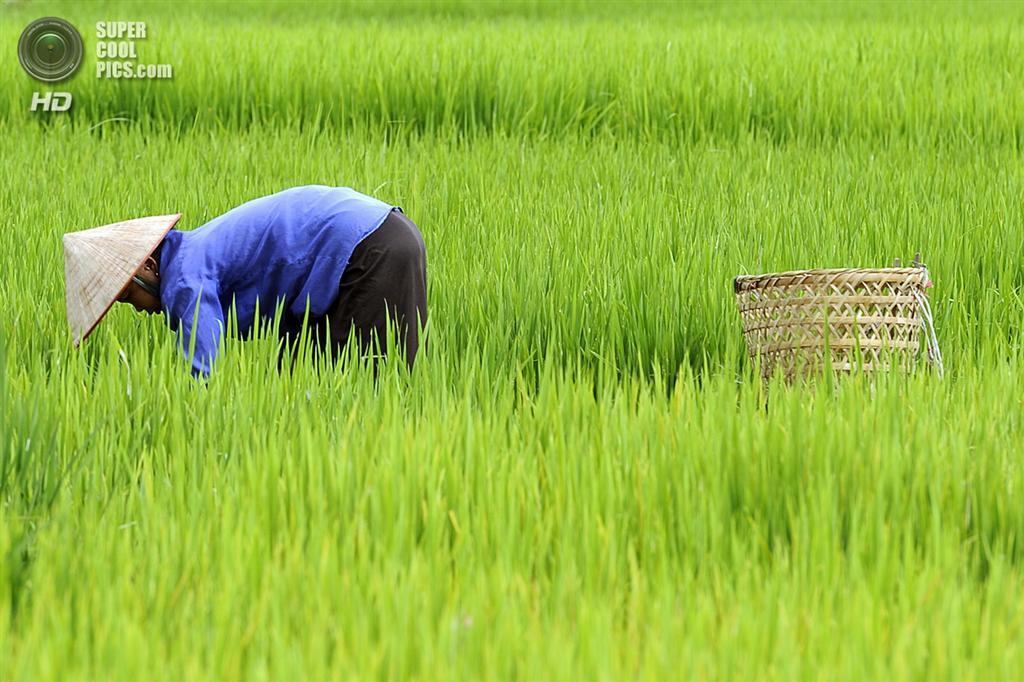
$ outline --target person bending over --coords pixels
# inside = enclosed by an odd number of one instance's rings
[[[190,231],[172,229],[183,214],[147,217],[64,234],[67,317],[76,347],[89,335],[116,301],[133,306],[138,312],[163,314],[187,358],[193,334],[192,376],[209,377],[232,304],[236,311],[239,335],[246,338],[259,318],[273,321],[280,306],[279,334],[285,348],[300,333],[308,305],[308,328],[315,347],[326,350],[328,344],[335,360],[354,330],[362,353],[381,357],[386,350],[388,322],[400,333],[396,343],[411,370],[419,347],[419,332],[427,323],[425,244],[421,232],[401,208],[343,186],[305,185],[250,200]]]

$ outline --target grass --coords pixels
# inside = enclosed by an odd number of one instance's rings
[[[197,126],[218,129],[299,122],[312,129],[368,124],[431,133],[455,128],[466,134],[506,133],[557,138],[567,132],[612,131],[616,136],[687,143],[708,138],[732,141],[753,134],[781,143],[796,139],[830,143],[855,137],[883,143],[896,138],[927,145],[952,141],[1022,145],[1024,130],[1017,114],[1024,104],[1018,85],[1024,77],[1024,40],[1018,28],[1024,15],[1014,3],[953,4],[838,4],[831,10],[791,4],[714,6],[603,2],[554,7],[523,2],[518,13],[501,3],[443,3],[448,13],[421,3],[275,5],[261,11],[243,12],[224,4],[192,2],[165,8],[151,4],[112,5],[104,15],[148,20],[149,37],[137,44],[142,63],[171,63],[177,76],[172,80],[143,83],[95,79],[95,11],[79,4],[48,3],[44,6],[74,22],[85,35],[86,62],[72,81],[76,109],[70,117],[90,126],[107,119],[152,119],[179,129]],[[0,112],[10,120],[33,119],[25,106],[35,86],[12,60],[0,81]],[[22,27],[42,11],[27,3],[7,10],[0,41],[13,46]]]
[[[249,11],[218,4],[204,23],[195,4],[176,14],[152,5],[129,6],[110,18],[143,18],[165,33],[146,46],[178,68],[173,84],[98,83],[84,70],[72,81],[76,112],[44,122],[22,110],[33,85],[10,59],[0,75],[0,131],[10,170],[0,183],[6,229],[0,235],[0,397],[0,678],[468,678],[1013,679],[1022,661],[1022,508],[1019,503],[1024,383],[1019,131],[1020,13],[1013,5],[935,5],[910,24],[900,6],[654,6],[521,4],[507,9],[438,4],[353,6],[351,21],[324,9],[339,62],[312,60],[307,80],[297,77],[311,19],[284,5]],[[430,339],[412,375],[393,362],[375,385],[367,370],[317,373],[304,361],[279,374],[271,339],[229,343],[208,386],[193,382],[161,319],[116,308],[78,352],[71,349],[64,308],[60,234],[137,215],[183,211],[182,229],[192,229],[246,199],[305,182],[349,185],[401,205],[424,232],[428,250]],[[762,388],[746,360],[730,283],[734,274],[819,266],[882,265],[922,250],[936,285],[930,296],[948,374]],[[24,22],[52,11],[85,26],[99,17],[79,6],[17,4],[1,9],[0,43],[13,45]],[[230,66],[220,60],[210,32],[235,46]]]

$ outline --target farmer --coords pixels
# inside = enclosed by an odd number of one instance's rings
[[[272,322],[280,307],[279,336],[285,345],[300,332],[308,304],[308,326],[313,342],[322,350],[328,343],[336,359],[354,330],[363,355],[386,353],[388,324],[400,334],[395,341],[411,370],[419,347],[418,325],[426,325],[426,253],[422,235],[402,209],[346,187],[306,185],[251,200],[191,231],[171,230],[182,214],[136,219],[63,235],[67,315],[76,347],[87,337],[115,302],[130,304],[139,312],[164,314],[186,357],[194,333],[193,377],[210,376],[232,303],[236,311],[239,335],[247,337],[259,317]]]

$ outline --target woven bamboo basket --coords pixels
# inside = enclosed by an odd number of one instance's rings
[[[942,369],[925,288],[932,285],[925,266],[873,269],[821,269],[735,277],[734,286],[750,357],[760,361],[762,376],[766,379],[780,370],[788,381],[820,373],[828,367],[837,372],[911,369],[918,363],[923,339],[929,361]]]

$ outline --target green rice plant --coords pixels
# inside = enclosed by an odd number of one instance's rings
[[[0,137],[10,170],[0,180],[0,301],[0,652],[1,679],[481,678],[1014,679],[1020,667],[1023,507],[1019,504],[1024,378],[1019,136],[1017,7],[1009,4],[708,6],[521,3],[509,6],[447,2],[323,5],[318,16],[293,5],[114,5],[110,17],[151,21],[147,54],[178,65],[174,83],[111,83],[78,74],[73,116],[29,116],[25,96],[34,86],[12,60],[0,80]],[[181,211],[180,229],[193,229],[249,198],[305,183],[347,185],[402,205],[426,241],[430,338],[411,373],[402,362],[318,364],[305,344],[284,362],[272,323],[243,342],[230,330],[210,381],[195,382],[163,319],[116,306],[80,349],[72,349],[65,318],[60,234],[131,217]],[[947,371],[764,385],[746,355],[731,283],[736,274],[819,267],[886,266],[919,250],[935,282],[930,297]],[[12,46],[26,21],[50,12],[87,26],[98,18],[87,5],[16,3],[0,8],[0,41]],[[333,60],[302,58],[314,23],[335,48]],[[211,35],[233,45],[228,66]]]
[[[738,141],[752,136],[778,144],[793,140],[831,143],[863,138],[882,145],[898,140],[925,146],[948,143],[1021,145],[1022,130],[1017,113],[1024,103],[1018,84],[1024,77],[1021,35],[1011,28],[1022,19],[1022,8],[1014,3],[840,4],[829,10],[795,4],[784,10],[749,3],[722,6],[613,3],[546,8],[540,3],[403,3],[337,5],[282,3],[251,13],[204,3],[112,3],[99,12],[90,4],[10,2],[0,10],[0,43],[14,46],[22,29],[44,9],[72,21],[84,35],[86,62],[66,87],[76,102],[67,118],[87,126],[152,120],[175,129],[240,129],[259,124],[301,123],[307,130],[339,130],[370,124],[427,134],[455,128],[467,135],[501,133],[544,138],[609,131],[619,136],[684,144],[701,140]],[[113,16],[147,22],[147,37],[137,42],[140,63],[172,65],[172,79],[134,82],[96,78],[96,22]],[[0,79],[0,116],[3,120],[42,122],[27,109],[36,85],[12,59]]]

